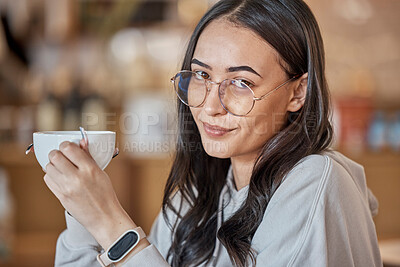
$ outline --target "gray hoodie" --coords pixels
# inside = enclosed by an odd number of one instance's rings
[[[256,266],[274,267],[287,266],[338,266],[343,267],[352,266],[369,267],[382,265],[374,223],[372,217],[377,213],[378,203],[367,186],[363,167],[336,151],[328,151],[320,155],[311,155],[304,158],[288,173],[270,201],[263,219],[252,240],[252,247],[256,253]],[[66,213],[67,228],[60,236],[57,243],[55,266],[99,266],[95,257],[103,250],[87,230],[73,218]],[[164,260],[171,244],[172,233],[160,212],[148,238],[151,245],[130,258],[123,266],[134,267],[164,267],[171,266]],[[235,189],[231,167],[227,176],[227,182],[221,193],[219,206],[218,227],[238,209],[246,198],[248,191],[248,186],[238,191]],[[233,266],[225,248],[217,238],[213,259],[207,266],[229,267]],[[169,210],[168,215],[172,222],[178,218]],[[174,203],[180,203],[177,196]],[[189,208],[185,205],[183,212]]]

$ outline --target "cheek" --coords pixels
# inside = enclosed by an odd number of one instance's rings
[[[267,135],[271,136],[274,135],[280,131],[282,125],[285,118],[286,114],[278,111],[274,111],[274,112],[262,114],[257,115],[254,119],[254,128],[253,130],[256,134],[261,135]]]
[[[246,127],[248,132],[251,132],[251,135],[262,137],[270,137],[274,135],[280,131],[282,126],[285,121],[287,116],[285,110],[280,106],[273,103],[275,102],[269,102],[258,106],[254,113],[252,112],[250,117],[247,118],[247,123]]]

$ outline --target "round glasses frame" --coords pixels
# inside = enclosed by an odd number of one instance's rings
[[[197,75],[197,73],[193,71],[186,70],[182,70],[175,74],[170,80],[174,87],[176,93],[181,102],[187,106],[196,108],[202,106],[207,98],[209,93],[211,89],[207,84],[213,84],[218,85],[218,94],[220,102],[223,108],[229,113],[235,116],[242,117],[247,115],[251,112],[254,107],[256,101],[262,100],[277,90],[293,80],[301,76],[303,74],[298,74],[287,80],[283,83],[277,86],[277,87],[263,95],[259,97],[256,97],[253,90],[249,86],[242,82],[238,80],[234,79],[226,79],[220,82],[215,82],[208,79],[204,79],[205,87],[207,91],[202,102],[198,105],[194,106],[195,105],[190,105],[183,100],[180,96],[177,90],[176,86],[175,81],[179,74],[187,73],[188,74]],[[246,114],[240,115],[233,113],[227,109],[223,102],[221,98],[220,89],[221,84],[226,81],[233,81],[236,83],[240,83],[241,86],[244,86],[249,89],[253,96],[253,100],[252,105],[250,109]]]

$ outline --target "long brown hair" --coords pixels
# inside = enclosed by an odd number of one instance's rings
[[[182,66],[182,70],[191,70],[190,64],[200,35],[211,21],[223,17],[237,25],[251,30],[268,42],[280,55],[281,64],[289,77],[297,74],[308,73],[308,83],[305,103],[299,111],[289,113],[285,124],[279,132],[266,142],[255,163],[250,181],[247,199],[235,214],[217,229],[217,211],[220,192],[226,182],[226,177],[231,159],[220,159],[209,156],[202,147],[200,135],[189,108],[178,100],[178,125],[179,129],[174,162],[165,189],[163,201],[163,213],[173,232],[172,244],[169,250],[167,260],[174,266],[198,265],[211,260],[215,245],[215,240],[217,236],[229,253],[232,263],[237,266],[246,266],[250,260],[255,263],[255,253],[251,248],[252,239],[263,218],[267,205],[283,178],[295,165],[299,160],[308,155],[319,153],[329,147],[333,134],[330,122],[330,99],[325,76],[325,64],[323,44],[318,25],[308,6],[302,0],[221,0],[206,13],[196,27],[189,42]],[[173,210],[180,222],[170,221],[167,215],[167,210]],[[179,191],[180,204],[172,203],[173,195]],[[181,208],[184,201],[191,207],[184,213]]]

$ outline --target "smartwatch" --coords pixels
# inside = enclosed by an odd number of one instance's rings
[[[97,255],[97,259],[101,265],[101,266],[105,267],[118,262],[122,260],[132,249],[136,247],[140,240],[146,237],[146,235],[140,226],[136,228],[129,230],[122,234],[104,253]]]

